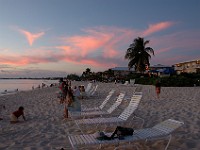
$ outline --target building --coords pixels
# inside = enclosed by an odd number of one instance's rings
[[[174,65],[175,69],[175,72],[176,70],[177,74],[184,73],[200,73],[200,59],[198,60],[196,60],[184,62],[178,63]]]
[[[175,73],[174,68],[171,66],[169,66],[158,64],[156,65],[155,65],[148,67],[148,73],[151,74],[161,76],[169,76],[171,74]]]
[[[134,71],[134,68],[129,69],[128,67],[114,67],[116,68],[112,68],[110,69],[114,71],[114,75],[117,76],[124,76],[129,74],[129,73]]]

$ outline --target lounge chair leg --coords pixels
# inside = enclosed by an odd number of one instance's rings
[[[116,146],[114,150],[118,150],[118,148],[125,148],[130,147],[134,147],[138,150],[140,149],[135,145],[130,144],[130,143],[127,145],[119,146],[119,142],[117,148]]]
[[[102,144],[100,144],[98,148],[99,149],[103,148],[102,147]]]
[[[171,137],[171,133],[169,136],[169,140],[165,148],[165,150],[167,150],[168,147],[171,141],[172,135]]]
[[[100,124],[99,122],[96,126],[96,130]]]
[[[132,119],[137,118],[141,120],[142,120],[142,124],[141,127],[143,127],[144,123],[144,119],[135,115],[134,115]]]
[[[107,128],[107,125],[105,123],[105,128],[102,130],[105,132]]]

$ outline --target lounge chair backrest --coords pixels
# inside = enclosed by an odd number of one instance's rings
[[[126,121],[132,114],[137,108],[142,97],[142,94],[134,94],[131,99],[129,103],[129,104],[125,109],[120,115],[118,118],[119,118]]]
[[[86,93],[89,92],[90,88],[91,90],[92,84],[93,83],[88,83],[88,84],[85,90]]]
[[[95,87],[96,86],[92,86],[88,92],[86,93],[90,96],[93,91],[94,91]]]
[[[94,89],[91,93],[90,95],[93,96],[97,90],[98,86],[97,84],[94,88]]]
[[[120,94],[115,102],[107,111],[108,113],[112,113],[121,103],[123,99],[125,96],[125,92],[121,93]]]
[[[115,91],[113,88],[109,93],[105,99],[99,107],[100,109],[104,109],[103,108],[109,100],[114,93]]]
[[[128,85],[129,83],[129,81],[125,81],[124,85]]]
[[[167,120],[162,122],[154,126],[153,129],[156,129],[162,131],[167,134],[169,134],[175,130],[176,129],[183,125],[183,122],[178,121],[170,119]]]
[[[171,137],[172,132],[176,130],[176,129],[180,127],[185,123],[176,120],[170,119],[169,119],[159,123],[153,127],[147,128],[138,129],[134,130],[134,134],[131,136],[124,137],[123,142],[119,142],[122,141],[118,139],[108,140],[98,140],[96,134],[91,134],[73,135],[68,135],[69,140],[73,149],[78,149],[76,148],[80,145],[82,146],[86,145],[85,146],[91,145],[98,144],[101,146],[104,144],[106,145],[110,144],[115,145],[113,144],[119,145],[120,143],[124,144],[121,146],[125,147],[122,149],[126,149],[126,147],[131,146],[130,143],[131,142],[143,141],[143,140],[147,141],[149,139],[153,139],[157,140],[169,138],[167,144],[164,149],[167,150],[172,138]],[[129,142],[129,144],[125,144],[124,142]],[[170,138],[169,136],[170,134]]]
[[[130,79],[130,84],[134,85],[135,83],[135,79]]]

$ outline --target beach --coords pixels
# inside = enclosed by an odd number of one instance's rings
[[[58,87],[48,87],[41,89],[36,89],[28,91],[20,91],[14,94],[4,95],[0,97],[0,105],[3,104],[7,107],[5,110],[1,109],[1,114],[3,118],[0,122],[0,150],[59,150],[62,148],[66,150],[72,150],[68,137],[68,134],[81,134],[80,130],[77,127],[72,119],[63,120],[64,109],[63,104],[59,103],[56,92],[58,91]],[[160,98],[158,99],[155,92],[155,87],[151,85],[138,85],[134,86],[110,83],[102,83],[96,82],[99,86],[97,90],[97,94],[92,97],[82,100],[81,103],[87,107],[99,106],[111,89],[116,89],[116,97],[121,91],[125,91],[127,97],[131,97],[135,89],[136,90],[140,91],[144,94],[137,109],[134,113],[144,119],[144,124],[142,128],[151,127],[158,123],[167,119],[173,119],[184,122],[184,125],[176,130],[172,135],[172,140],[167,150],[196,150],[200,149],[200,127],[199,129],[200,121],[200,87],[162,87],[161,90]],[[144,141],[133,142],[139,149],[146,150],[160,150],[165,148],[167,140],[163,140]],[[23,121],[20,117],[20,123],[14,124],[10,124],[9,116],[13,111],[17,110],[19,106],[24,106],[25,110],[24,110],[27,121]],[[126,100],[120,105],[121,109],[117,109],[114,113],[114,115],[119,114],[123,108],[125,108],[128,102]],[[81,82],[73,81],[72,86],[82,85],[87,86],[88,82]],[[113,145],[107,145],[105,148],[103,145],[102,149],[111,150],[116,147]],[[79,149],[96,149],[98,146],[92,146],[90,147],[84,146]],[[96,132],[93,127],[85,131],[88,133],[92,133]],[[140,126],[136,126],[133,128],[141,128]],[[114,128],[110,131],[114,131],[115,127]]]

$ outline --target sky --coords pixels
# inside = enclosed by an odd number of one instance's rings
[[[116,67],[128,67],[128,61],[124,58],[126,51],[135,38],[141,37],[150,41],[147,46],[153,48],[155,55],[151,57],[150,62],[151,65],[161,64],[170,66],[176,63],[200,59],[200,0],[104,0],[12,0],[0,0],[0,77],[44,77],[65,76],[68,74],[74,74],[81,75],[86,68],[90,68],[92,72],[104,71]]]

